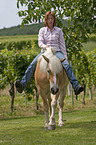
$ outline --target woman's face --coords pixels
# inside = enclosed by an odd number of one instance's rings
[[[54,22],[54,18],[50,13],[48,16],[47,23],[49,28],[52,27],[53,27]]]

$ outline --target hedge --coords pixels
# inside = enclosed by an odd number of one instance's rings
[[[35,44],[38,48],[38,40],[33,40],[35,41],[28,40],[30,41],[22,40],[24,41],[20,41],[14,42],[14,41],[2,43],[1,41],[0,44],[0,50],[2,50],[6,48],[9,50],[13,50],[13,48],[19,50],[26,49],[27,46],[27,48],[31,48],[34,43],[35,43]]]

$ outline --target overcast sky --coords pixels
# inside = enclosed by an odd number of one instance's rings
[[[21,24],[21,17],[20,19],[18,15],[17,14],[17,13],[19,10],[17,8],[17,0],[0,0],[0,29],[4,28],[5,26],[7,28],[12,26],[16,26],[20,24]],[[24,9],[23,7],[22,9]]]

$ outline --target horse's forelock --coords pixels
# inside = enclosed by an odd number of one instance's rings
[[[49,67],[53,73],[58,74],[61,72],[62,68],[62,66],[60,61],[54,54],[52,58],[51,56],[49,63]]]
[[[52,48],[48,48],[50,49],[46,49],[48,50],[44,52],[43,55],[45,55],[49,60],[49,67],[53,73],[59,74],[62,69],[62,66],[60,60],[56,57],[57,56],[53,54],[55,54],[55,50]],[[39,59],[40,63],[40,67],[43,72],[46,73],[47,67],[47,63],[45,59],[44,61],[44,59],[41,55]]]

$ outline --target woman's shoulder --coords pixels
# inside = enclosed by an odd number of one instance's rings
[[[62,32],[62,29],[56,26],[55,25],[55,29],[60,32],[61,30]]]
[[[39,31],[45,31],[46,27],[41,27]]]

